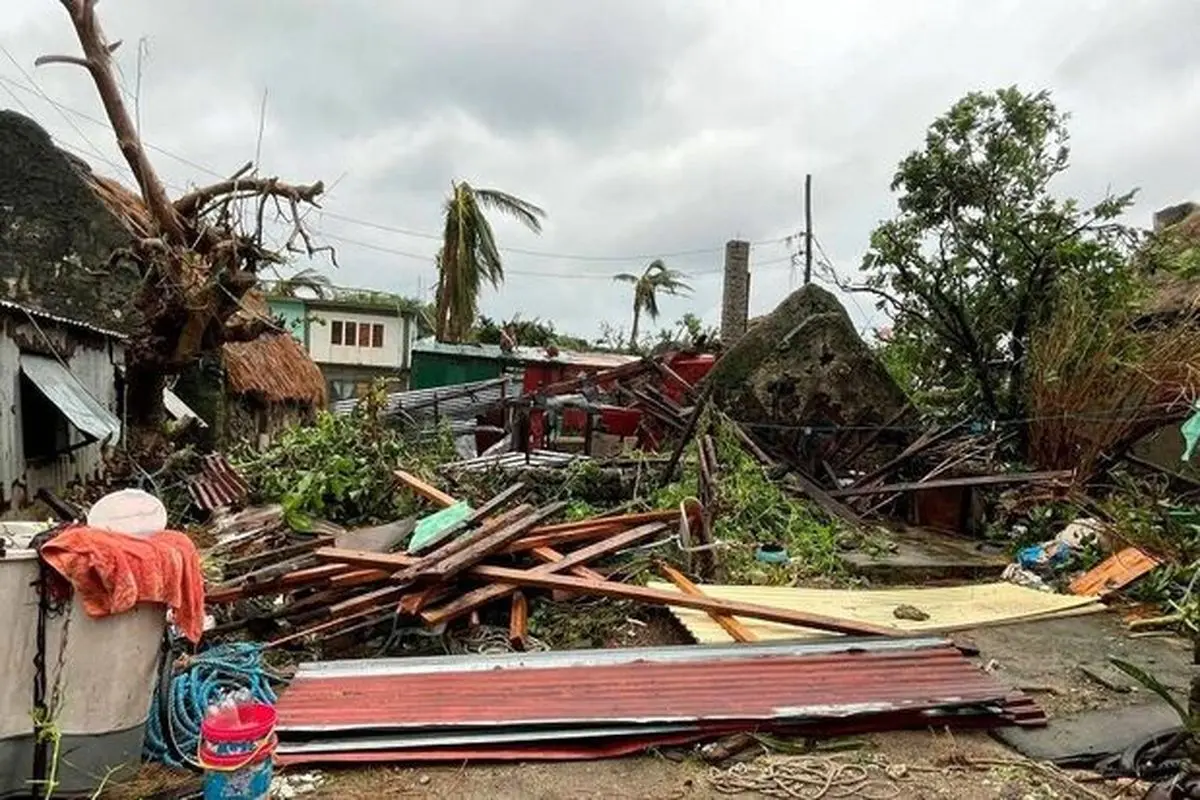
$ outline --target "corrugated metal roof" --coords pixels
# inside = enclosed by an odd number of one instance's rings
[[[180,398],[171,389],[163,387],[163,399],[164,407],[168,414],[176,420],[194,419],[200,428],[207,428],[208,424]]]
[[[21,370],[76,428],[97,441],[111,438],[114,442],[120,438],[122,428],[120,420],[104,405],[92,395],[79,379],[57,360],[30,354],[21,354],[20,359]],[[35,420],[27,420],[24,424],[36,424]]]
[[[247,498],[249,487],[245,480],[228,462],[222,453],[208,454],[203,460],[200,474],[188,480],[189,492],[197,506],[202,510],[211,511],[223,507],[236,505]]]
[[[527,453],[517,452],[494,455],[483,455],[470,459],[444,464],[439,469],[448,472],[479,472],[493,469],[506,470],[516,470],[532,468],[555,468],[568,466],[577,462],[589,460],[587,456],[556,451],[534,450]]]
[[[105,337],[123,341],[127,338],[124,334],[97,326],[87,322],[58,315],[22,304],[6,300],[0,300],[0,308],[22,315],[27,315],[36,319],[96,334]]]
[[[465,384],[424,389],[388,394],[383,412],[389,416],[409,417],[415,422],[430,421],[436,419],[462,420],[476,417],[502,402],[506,398],[518,397],[521,393],[521,382],[518,378],[505,377]],[[358,406],[360,399],[354,398],[334,403],[333,412],[339,415],[349,414]]]
[[[349,664],[302,666],[277,705],[280,736],[286,740],[339,733],[349,736],[411,731],[426,735],[430,729],[479,728],[589,727],[599,725],[736,724],[792,724],[893,713],[988,707],[998,709],[1012,691],[966,659],[952,644],[938,640],[865,640],[700,648],[692,655],[673,647],[611,656],[553,653],[494,658],[484,656],[432,659],[404,668],[393,662],[385,667]]]
[[[591,367],[606,369],[641,360],[636,356],[609,352],[560,350],[552,358],[543,347],[517,347],[506,353],[499,345],[472,343],[447,343],[429,339],[413,343],[413,352],[426,353],[521,363],[541,363]]]

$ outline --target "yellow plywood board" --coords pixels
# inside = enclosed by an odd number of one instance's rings
[[[944,632],[1101,611],[1105,608],[1096,598],[1050,593],[1003,582],[968,586],[907,589],[835,590],[769,586],[703,585],[699,587],[705,594],[715,598],[754,603],[850,620],[890,626],[913,632]],[[699,643],[728,643],[734,640],[704,612],[682,608],[672,608],[672,612]],[[827,632],[738,617],[761,641],[829,636]],[[897,618],[894,613],[899,606],[912,606],[928,615],[928,619],[921,621]],[[650,583],[653,588],[678,592],[672,584]]]

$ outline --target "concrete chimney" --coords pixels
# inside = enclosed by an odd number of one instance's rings
[[[728,347],[738,340],[747,330],[750,290],[750,276],[749,267],[750,243],[746,241],[732,240],[726,243],[725,256],[723,298],[720,335],[723,346]]]

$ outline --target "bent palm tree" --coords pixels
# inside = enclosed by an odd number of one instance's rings
[[[490,224],[484,211],[495,211],[515,218],[536,233],[540,233],[545,212],[539,207],[512,195],[494,189],[476,189],[466,182],[452,183],[452,192],[445,202],[443,244],[437,259],[439,278],[437,295],[436,336],[439,341],[460,341],[466,337],[477,315],[478,296],[484,280],[497,288],[504,278],[500,253]]]
[[[648,265],[641,275],[622,273],[613,277],[615,281],[633,284],[634,290],[633,319],[629,344],[631,350],[637,350],[641,315],[644,311],[653,321],[659,317],[658,294],[677,295],[689,293],[692,288],[683,280],[688,277],[680,272],[667,268],[662,260],[656,259]]]
[[[320,299],[326,299],[334,293],[332,282],[328,276],[312,268],[305,268],[286,278],[282,278],[270,284],[269,288],[273,294],[284,297],[296,297],[297,289],[306,289],[312,292]]]

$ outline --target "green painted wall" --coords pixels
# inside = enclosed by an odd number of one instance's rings
[[[295,338],[307,347],[308,343],[308,322],[305,303],[302,299],[270,297],[268,301],[269,308],[273,315],[282,319]]]
[[[497,378],[502,374],[501,364],[497,360],[465,357],[461,355],[423,352],[414,350],[412,358],[410,389],[422,389],[456,385]]]

